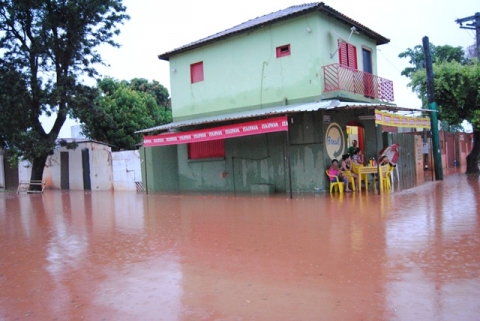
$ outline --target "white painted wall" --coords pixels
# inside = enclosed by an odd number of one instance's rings
[[[139,151],[135,150],[136,151],[126,151],[116,152],[112,153],[112,164],[113,170],[114,190],[116,191],[136,191],[136,186],[135,182],[141,182],[141,165]]]
[[[112,155],[111,148],[105,145],[94,143],[90,143],[90,168],[91,186],[92,190],[113,190],[113,183],[112,160]],[[81,163],[81,157],[80,160]],[[82,180],[83,183],[83,177]]]
[[[43,179],[46,184],[45,188],[56,189],[61,189],[61,152],[69,152],[69,182],[70,190],[84,190],[83,178],[82,155],[82,149],[87,148],[89,151],[91,190],[100,190],[136,191],[137,187],[135,182],[141,182],[141,164],[139,151],[130,151],[112,152],[109,146],[100,143],[89,141],[84,142],[78,142],[78,147],[73,150],[69,150],[64,147],[59,147],[47,160],[43,175]],[[31,164],[27,161],[20,161],[19,168],[19,180],[30,180],[31,170]],[[2,177],[0,172],[0,180]]]
[[[86,142],[78,142],[78,147],[73,150],[69,150],[64,147],[58,148],[53,155],[48,158],[43,178],[46,182],[46,188],[61,189],[61,160],[60,152],[69,152],[69,182],[70,190],[84,190],[83,178],[82,155],[82,149],[88,148],[89,152],[90,170],[91,190],[113,190],[113,179],[111,149],[109,146],[94,142],[88,141]]]
[[[27,160],[22,160],[24,161],[19,161],[18,166],[19,181],[29,181],[31,177],[31,172],[32,164]]]

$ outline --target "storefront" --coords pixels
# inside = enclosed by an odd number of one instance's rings
[[[380,104],[350,103],[335,101],[322,101],[305,104],[262,109],[176,122],[140,131],[144,136],[142,176],[144,185],[148,192],[179,191],[197,192],[248,193],[261,183],[273,186],[275,192],[286,193],[313,191],[317,187],[325,188],[328,183],[324,174],[332,158],[339,158],[347,150],[347,124],[353,120],[363,127],[365,153],[367,157],[375,155],[381,147],[381,132],[377,128],[379,124],[389,121],[388,116],[395,123],[406,124],[411,118],[399,118],[391,112],[404,111],[412,112],[417,110]]]

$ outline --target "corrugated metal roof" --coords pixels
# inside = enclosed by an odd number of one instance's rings
[[[391,105],[366,103],[348,102],[341,102],[337,100],[328,100],[322,101],[293,105],[281,106],[239,112],[205,117],[189,120],[174,122],[154,127],[136,131],[136,133],[146,133],[183,127],[228,121],[247,118],[251,118],[283,114],[288,114],[302,112],[311,112],[320,110],[351,109],[355,108],[360,109],[373,109],[395,111],[422,112],[428,112],[431,110],[420,109],[416,109]]]
[[[254,29],[261,28],[279,21],[288,19],[308,13],[318,11],[333,17],[349,25],[349,27],[355,26],[358,32],[362,33],[376,40],[377,45],[385,44],[389,42],[389,39],[377,33],[356,21],[328,6],[321,2],[315,2],[301,5],[297,5],[255,18],[223,31],[175,49],[171,51],[158,55],[159,59],[166,60],[168,61],[171,56],[197,48],[207,44],[215,42]]]

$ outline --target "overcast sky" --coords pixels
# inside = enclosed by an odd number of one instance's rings
[[[298,0],[256,0],[236,1],[214,0],[192,1],[124,0],[128,13],[132,18],[121,27],[121,33],[116,39],[122,48],[101,47],[101,55],[111,67],[99,69],[103,75],[113,77],[120,80],[130,80],[134,78],[145,78],[149,80],[156,80],[170,90],[168,62],[158,59],[157,55],[224,30],[254,18],[295,5],[303,4],[309,2]],[[389,44],[378,46],[378,76],[394,81],[395,102],[398,106],[421,108],[421,103],[407,86],[408,79],[399,74],[408,64],[407,59],[398,59],[398,54],[406,49],[422,44],[422,38],[427,35],[431,43],[438,45],[446,45],[466,47],[475,43],[475,34],[473,30],[460,29],[455,19],[469,17],[480,11],[480,0],[397,0],[393,1],[383,0],[331,0],[324,3],[391,40]],[[67,121],[59,137],[70,137],[70,127],[75,122]],[[46,119],[45,126],[50,122]]]

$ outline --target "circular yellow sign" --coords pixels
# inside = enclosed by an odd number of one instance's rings
[[[345,148],[345,137],[342,129],[339,124],[335,123],[331,123],[328,127],[326,131],[325,140],[325,145],[328,156],[332,159],[339,159],[344,152]]]

